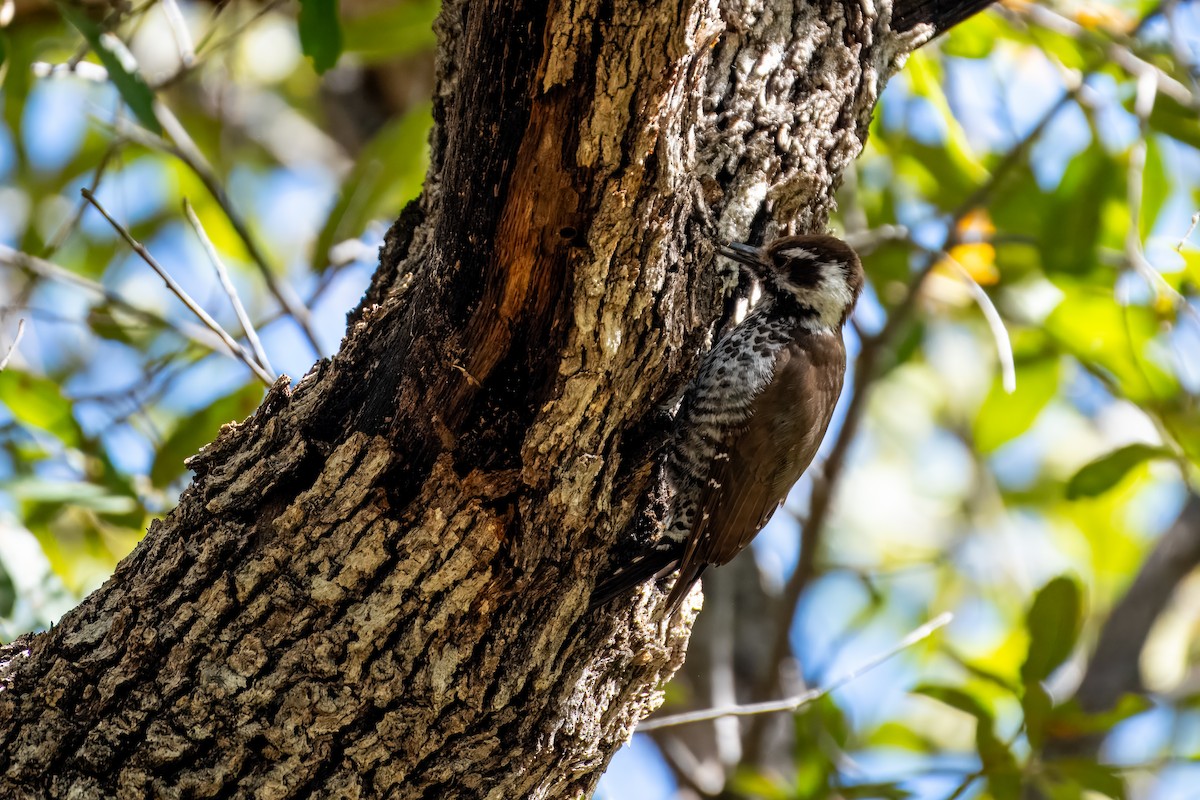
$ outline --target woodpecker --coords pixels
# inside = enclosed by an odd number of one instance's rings
[[[597,608],[651,577],[663,577],[678,568],[679,574],[668,600],[668,615],[674,612],[707,567],[723,565],[745,548],[786,498],[787,493],[809,466],[824,436],[842,388],[846,364],[842,330],[864,285],[863,271],[857,254],[841,240],[824,234],[782,237],[761,248],[734,242],[717,250],[749,271],[761,286],[761,298],[744,320],[730,330],[705,357],[695,378],[688,386],[675,416],[661,468],[670,499],[660,535],[598,585],[590,603]]]

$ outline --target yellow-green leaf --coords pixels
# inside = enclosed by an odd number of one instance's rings
[[[64,18],[83,35],[103,65],[121,97],[141,124],[149,130],[161,134],[162,130],[154,111],[154,95],[137,70],[131,54],[115,36],[102,30],[82,9],[66,2],[60,2],[58,6]]]
[[[0,373],[0,401],[19,422],[50,434],[63,443],[65,447],[78,448],[83,440],[83,434],[72,413],[72,404],[62,393],[58,384],[47,378],[30,374],[10,366]]]
[[[1072,476],[1066,488],[1066,497],[1072,500],[1100,495],[1117,485],[1131,469],[1148,460],[1173,457],[1171,451],[1165,448],[1143,444],[1133,444],[1118,449],[1099,457],[1083,467]]]

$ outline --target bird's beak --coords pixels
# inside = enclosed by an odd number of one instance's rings
[[[765,265],[761,248],[742,243],[732,242],[725,245],[721,245],[717,248],[719,253],[745,267],[755,279],[762,281]]]
[[[760,248],[742,243],[733,242],[718,247],[718,252],[722,255],[742,264],[749,266],[757,266],[762,264]]]

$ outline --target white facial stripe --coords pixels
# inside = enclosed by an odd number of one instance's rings
[[[778,254],[788,258],[793,258],[816,259],[816,255],[812,251],[799,247],[793,247],[788,249],[780,251]]]
[[[815,286],[801,288],[792,286],[788,287],[798,300],[815,311],[822,326],[836,329],[840,323],[843,315],[852,304],[854,299],[841,266],[835,263],[819,262],[816,266],[820,273],[820,277]]]

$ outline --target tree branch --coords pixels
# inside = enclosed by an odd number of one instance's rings
[[[932,25],[939,34],[990,6],[994,0],[897,0],[893,12],[893,27],[898,31],[908,31],[920,24],[928,23]]]

